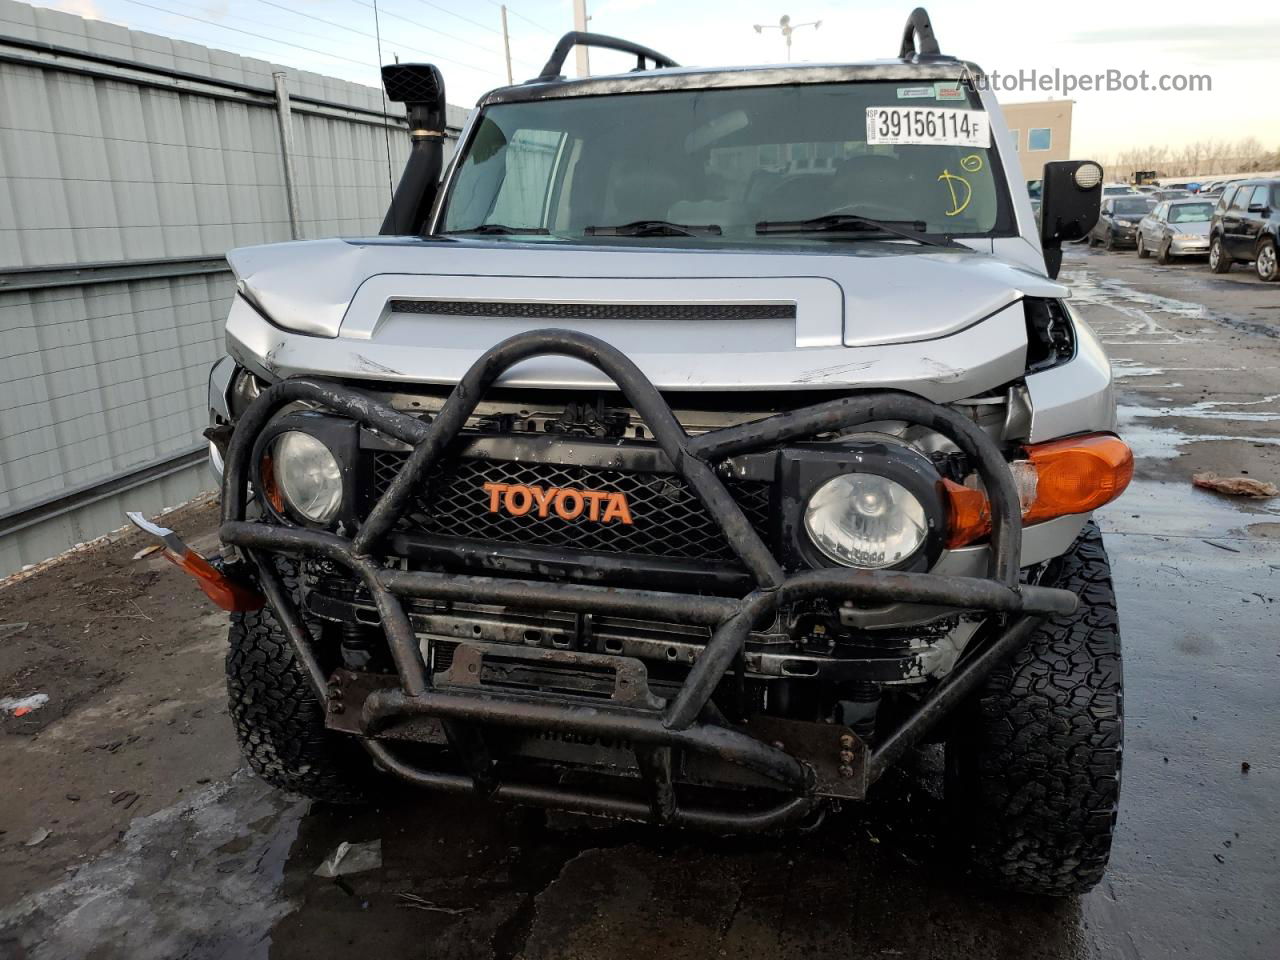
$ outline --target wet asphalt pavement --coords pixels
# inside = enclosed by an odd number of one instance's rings
[[[1140,459],[1134,487],[1100,516],[1117,580],[1125,651],[1127,731],[1121,813],[1111,871],[1099,888],[1081,899],[1047,901],[995,892],[970,879],[948,840],[959,831],[937,798],[938,756],[927,752],[880,784],[872,803],[829,820],[813,834],[783,839],[724,840],[436,798],[393,785],[380,807],[355,812],[314,805],[273,792],[235,766],[226,717],[216,715],[220,624],[206,623],[189,657],[207,676],[182,688],[198,714],[187,745],[153,744],[151,755],[206,750],[208,776],[196,778],[176,761],[157,774],[140,812],[89,854],[71,845],[22,848],[29,820],[0,838],[0,868],[29,880],[0,900],[0,956],[125,958],[322,957],[596,958],[662,955],[669,958],[987,957],[1274,958],[1280,955],[1280,771],[1275,746],[1280,740],[1280,501],[1237,501],[1191,488],[1189,474],[1205,468],[1280,482],[1280,338],[1280,286],[1265,287],[1243,273],[1211,278],[1202,263],[1155,269],[1131,256],[1072,252],[1063,268],[1088,319],[1106,340],[1118,373],[1123,426]],[[340,842],[381,841],[382,867],[329,881],[311,874]],[[39,770],[28,756],[78,717],[72,712],[26,744],[6,737],[7,770]],[[38,863],[41,848],[60,861]]]

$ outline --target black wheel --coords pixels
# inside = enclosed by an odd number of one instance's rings
[[[1172,259],[1170,253],[1170,241],[1166,238],[1160,244],[1157,250],[1156,259],[1159,264],[1164,265],[1168,265]]]
[[[374,770],[370,759],[352,739],[325,729],[323,708],[294,657],[293,649],[268,606],[257,612],[231,614],[226,669],[230,713],[241,750],[252,769],[270,785],[318,800],[337,803],[358,803],[364,799],[364,785]],[[297,600],[297,562],[277,557],[277,564],[285,586]],[[318,627],[308,624],[317,636]]]
[[[1232,263],[1231,259],[1222,247],[1221,238],[1215,236],[1211,240],[1208,262],[1211,271],[1216,274],[1224,274],[1229,271]]]
[[[1062,896],[1085,892],[1099,882],[1107,865],[1114,832],[1120,784],[1123,723],[1122,665],[1116,607],[1108,558],[1097,525],[1090,523],[1067,554],[1055,561],[1042,582],[1077,592],[1082,603],[1074,615],[1045,620],[1022,650],[995,670],[960,716],[947,748],[949,800],[955,799],[961,833],[979,870],[1000,884],[1027,893]]]
[[[1272,239],[1268,238],[1263,240],[1258,249],[1255,261],[1255,268],[1259,279],[1265,282],[1272,282],[1280,278],[1280,263],[1277,259],[1277,253],[1276,242]]]
[[[1145,246],[1144,239],[1140,232],[1137,237],[1137,245],[1136,250],[1138,258],[1145,259],[1149,257],[1150,253]]]

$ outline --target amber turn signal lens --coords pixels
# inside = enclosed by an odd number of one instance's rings
[[[1133,474],[1133,453],[1122,440],[1112,434],[1094,434],[1027,446],[1025,460],[1015,462],[1012,466],[1022,468],[1023,492],[1022,519],[1025,526],[1062,516],[1090,512],[1117,498],[1128,486]],[[950,511],[947,546],[952,548],[967,545],[989,534],[991,526],[990,505],[984,492],[946,480]]]
[[[1028,459],[1036,473],[1035,499],[1023,512],[1023,523],[1034,523],[1060,516],[1090,512],[1117,498],[1127,487],[1132,477],[1134,464],[1131,450],[1122,440],[1112,435],[1095,435],[1087,437],[1071,438],[1027,447]]]
[[[166,546],[163,550],[164,557],[195,580],[200,589],[219,607],[230,612],[248,612],[260,609],[265,605],[265,598],[252,587],[233,580],[207,560],[189,549],[181,554]]]
[[[260,477],[263,489],[262,493],[276,514],[282,516],[285,510],[284,499],[275,476],[274,463],[270,456],[263,456],[260,465]]]

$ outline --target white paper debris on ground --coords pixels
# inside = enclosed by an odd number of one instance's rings
[[[29,626],[29,622],[20,622],[0,623],[0,638],[19,633],[24,630]]]
[[[47,839],[52,834],[48,828],[41,827],[34,831],[30,839],[26,841],[25,846],[32,847],[39,845]]]
[[[344,841],[328,856],[314,872],[315,877],[330,878],[381,868],[381,839],[359,843],[351,843]]]
[[[40,708],[49,702],[49,696],[44,693],[38,693],[22,698],[0,698],[0,711],[11,713],[16,716],[22,716]]]

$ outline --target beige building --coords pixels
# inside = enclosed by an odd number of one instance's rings
[[[1050,100],[1046,101],[1002,104],[1002,110],[1019,154],[1024,178],[1028,180],[1039,180],[1043,178],[1043,167],[1046,162],[1066,160],[1070,158],[1070,146],[1073,100]]]

